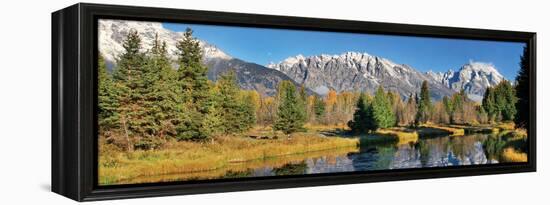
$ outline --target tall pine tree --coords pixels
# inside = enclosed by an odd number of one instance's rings
[[[507,121],[513,121],[517,111],[516,112],[516,107],[517,100],[515,91],[511,84],[507,81],[503,80],[495,87],[496,97],[495,95],[495,100],[497,107],[501,114],[502,120]]]
[[[509,121],[513,120],[517,113],[516,106],[517,101],[516,92],[512,86],[507,80],[503,80],[493,88],[487,88],[482,101],[482,105],[487,113],[489,117],[492,121],[501,121],[499,120]]]
[[[117,100],[119,104],[118,110],[119,116],[120,126],[127,141],[129,151],[133,150],[134,146],[138,144],[143,140],[151,138],[155,131],[154,122],[150,119],[148,111],[150,104],[147,98],[151,91],[150,86],[147,82],[145,77],[148,73],[147,69],[145,65],[146,59],[145,53],[141,52],[141,38],[136,30],[131,30],[126,37],[123,43],[124,52],[118,57],[116,66],[113,72],[113,80],[118,97]]]
[[[418,104],[417,114],[416,115],[415,124],[418,125],[421,123],[425,123],[429,120],[432,107],[429,88],[428,83],[427,81],[423,81],[421,88],[419,99],[417,100]]]
[[[119,106],[117,94],[111,74],[108,73],[105,61],[103,56],[99,55],[98,60],[98,118],[100,131],[110,130],[119,127],[119,117],[118,108]]]
[[[182,39],[178,41],[176,46],[177,50],[176,54],[178,58],[177,83],[181,90],[180,98],[181,102],[179,109],[180,113],[177,128],[177,138],[181,140],[203,140],[209,137],[211,128],[207,126],[211,124],[206,120],[209,112],[211,111],[212,102],[210,96],[210,86],[207,77],[207,67],[202,64],[202,52],[198,41],[192,36],[193,32],[190,28],[187,28]]]
[[[445,111],[449,117],[449,121],[452,125],[453,122],[453,120],[452,116],[454,112],[454,108],[453,103],[449,98],[448,96],[444,96],[442,100],[443,105],[445,109]]]
[[[301,102],[299,94],[296,90],[296,86],[291,82],[286,80],[279,83],[278,92],[278,109],[277,116],[275,122],[273,126],[274,130],[280,130],[287,134],[303,130],[303,124],[305,123],[306,117],[305,109],[302,102]]]
[[[324,115],[325,111],[325,103],[320,97],[316,96],[314,96],[313,108],[316,119],[318,119],[322,117]]]
[[[178,106],[181,102],[178,96],[181,92],[178,90],[181,89],[177,86],[176,71],[172,68],[170,59],[168,57],[166,42],[160,41],[156,33],[152,47],[149,52],[147,64],[148,71],[147,80],[152,86],[152,91],[149,96],[152,102],[150,110],[157,127],[156,132],[161,139],[165,139],[167,137],[174,137],[176,134],[176,127],[178,120]]]
[[[357,101],[356,105],[356,109],[353,115],[353,119],[348,122],[348,126],[351,130],[352,133],[357,134],[363,134],[376,129],[376,125],[373,116],[373,112],[371,104],[364,93],[361,93]]]
[[[239,121],[241,125],[239,131],[242,132],[250,129],[256,122],[256,112],[257,108],[255,104],[256,92],[254,91],[240,91],[239,98],[238,97],[239,103],[239,108],[241,117]]]
[[[384,91],[381,85],[376,90],[374,98],[372,102],[373,116],[377,128],[385,128],[394,126],[396,124],[396,120],[395,113],[393,113],[392,106],[390,100]]]
[[[482,106],[487,114],[489,122],[490,121],[496,121],[498,113],[498,110],[496,106],[494,94],[494,89],[490,87],[487,87],[482,100]]]
[[[529,102],[529,68],[530,60],[528,48],[524,47],[522,55],[520,59],[520,69],[518,75],[515,80],[516,80],[516,86],[515,86],[517,101],[516,105],[517,113],[514,119],[516,126],[525,128],[529,128],[529,116],[530,112],[529,107],[530,107]]]
[[[215,104],[216,109],[215,110],[220,112],[221,120],[222,123],[220,128],[222,133],[231,134],[243,132],[250,128],[255,121],[255,115],[253,106],[250,98],[246,94],[242,94],[237,83],[235,71],[231,70],[230,71],[220,76],[217,81],[215,89],[217,90],[216,96],[217,96]]]

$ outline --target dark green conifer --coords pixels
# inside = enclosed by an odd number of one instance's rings
[[[353,115],[353,119],[348,122],[348,126],[351,130],[352,133],[357,134],[363,134],[376,129],[376,125],[375,121],[373,117],[373,112],[371,104],[364,93],[361,93],[357,101],[356,105],[356,109]]]
[[[516,78],[516,86],[515,86],[517,101],[516,105],[517,113],[514,119],[516,126],[525,128],[529,128],[529,117],[530,113],[529,96],[529,70],[530,58],[528,48],[524,47],[522,55],[520,59],[520,69]]]
[[[277,116],[275,122],[273,126],[274,130],[280,130],[287,134],[303,130],[303,125],[305,121],[306,117],[305,110],[300,100],[299,94],[296,90],[296,86],[291,82],[287,80],[280,82],[278,89],[278,109]]]
[[[396,124],[396,120],[395,113],[393,113],[391,102],[381,86],[379,86],[375,93],[374,100],[373,98],[372,104],[373,116],[376,126],[376,128],[386,128],[394,126]]]

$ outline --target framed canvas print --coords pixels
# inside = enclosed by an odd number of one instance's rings
[[[523,172],[536,171],[535,33],[293,17],[157,8],[88,4],[78,4],[52,13],[52,191],[80,201],[308,186]]]

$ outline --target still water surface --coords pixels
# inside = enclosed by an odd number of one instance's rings
[[[242,174],[248,176],[271,176],[278,175],[328,173],[395,169],[431,167],[436,167],[489,164],[499,163],[501,157],[499,155],[501,147],[492,148],[490,140],[498,140],[488,134],[474,134],[476,135],[458,136],[449,136],[419,139],[417,142],[413,142],[400,144],[390,143],[383,143],[360,147],[359,152],[352,152],[333,157],[327,156],[311,157],[295,163],[289,163],[279,167],[274,167],[267,164],[263,167],[250,170]]]

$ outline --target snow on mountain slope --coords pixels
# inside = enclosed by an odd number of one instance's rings
[[[151,48],[156,34],[158,34],[159,40],[166,42],[169,56],[175,60],[176,42],[183,38],[183,32],[176,32],[163,28],[162,23],[152,22],[134,21],[100,19],[99,22],[99,49],[106,61],[114,63],[118,55],[123,52],[124,48],[122,47],[122,43],[129,32],[132,29],[136,30],[140,35],[142,39],[142,50],[144,51]],[[228,59],[226,60],[233,58],[216,47],[200,40],[198,41],[203,51],[203,56],[207,59],[213,58]]]
[[[421,72],[409,66],[396,63],[384,58],[370,55],[366,53],[348,52],[337,55],[328,55],[324,54],[306,57],[302,55],[292,56],[278,63],[271,63],[266,67],[234,58],[215,46],[199,39],[199,43],[203,51],[203,61],[209,68],[208,78],[214,81],[218,75],[231,69],[237,70],[239,84],[242,88],[259,90],[262,94],[271,95],[275,93],[277,84],[282,80],[292,80],[296,85],[303,84],[312,92],[324,95],[331,89],[338,91],[366,91],[372,93],[381,84],[385,89],[397,91],[404,97],[408,97],[412,93],[416,93],[424,80],[428,81],[431,89],[433,99],[439,99],[446,95],[448,96],[463,89],[472,100],[480,101],[487,87],[496,85],[504,78],[492,64],[477,62],[469,62],[456,71],[450,70],[446,72]],[[101,19],[99,23],[99,50],[110,66],[114,65],[118,56],[123,52],[122,42],[131,29],[136,29],[142,38],[142,46],[143,52],[151,47],[157,33],[160,40],[166,42],[170,59],[175,60],[176,42],[183,38],[183,32],[175,32],[164,28],[161,23],[136,21],[113,20]]]
[[[481,101],[482,98],[487,87],[491,87],[495,86],[503,80],[505,79],[492,64],[487,63],[470,61],[469,63],[465,64],[457,71],[450,70],[444,73],[440,72],[436,73],[429,71],[427,73],[430,77],[456,92],[458,92],[462,89],[464,89],[471,99],[477,101]]]
[[[297,82],[305,84],[309,88],[313,90],[318,90],[322,88],[329,88],[338,91],[356,91],[358,90],[373,93],[380,84],[387,90],[397,91],[403,97],[408,97],[412,93],[417,93],[424,79],[428,82],[432,90],[432,98],[439,99],[446,95],[450,95],[454,92],[432,78],[406,65],[397,64],[387,59],[370,55],[366,53],[351,52],[347,52],[340,55],[321,55],[305,57],[301,55],[290,57],[279,63],[271,63],[266,67],[281,71]]]
[[[267,68],[263,66],[234,58],[215,46],[208,43],[202,40],[198,39],[203,53],[203,63],[209,68],[208,73],[208,79],[215,81],[221,73],[222,74],[230,70],[234,70],[237,74],[237,80],[241,88],[249,90],[256,90],[263,95],[274,95],[278,84],[283,80],[290,80],[298,86],[298,84],[281,72]],[[142,51],[150,49],[157,33],[160,40],[166,42],[169,56],[172,60],[176,60],[176,42],[183,38],[183,32],[176,32],[163,28],[161,23],[137,21],[111,20],[99,20],[99,50],[111,68],[116,63],[116,59],[124,50],[122,44],[131,29],[135,29],[139,34],[142,40]],[[314,92],[308,90],[309,94]]]

